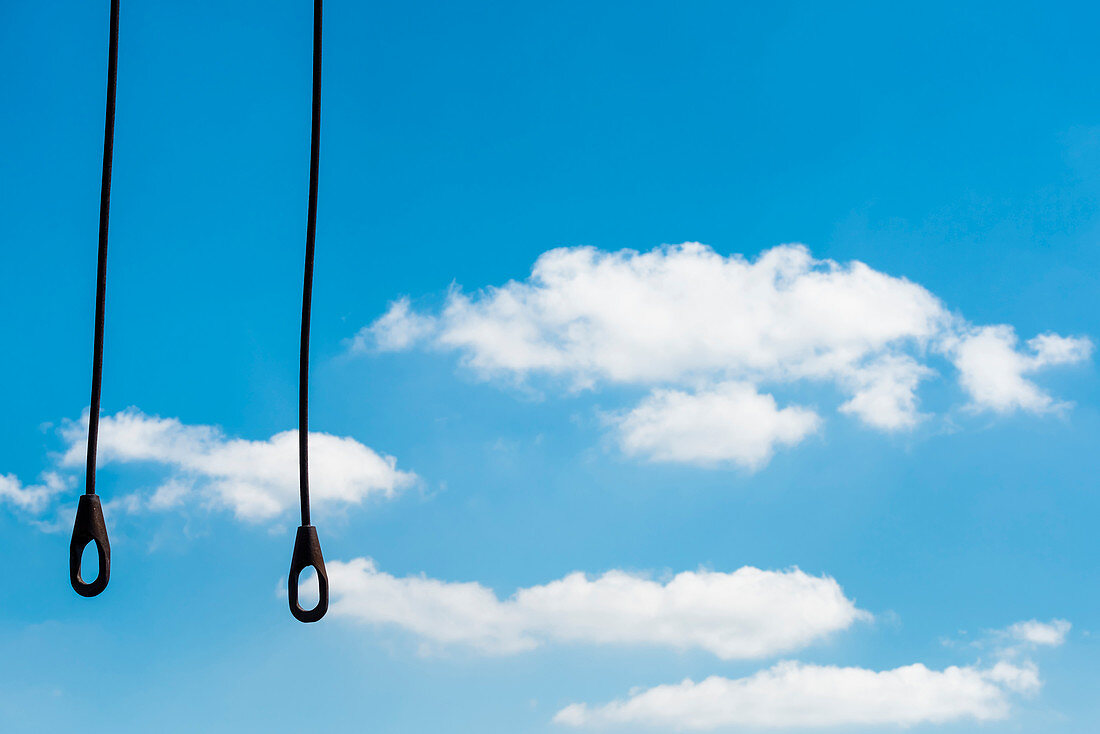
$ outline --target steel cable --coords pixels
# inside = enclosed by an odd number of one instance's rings
[[[301,524],[297,532],[288,582],[288,595],[291,612],[300,622],[315,622],[325,615],[328,605],[328,582],[316,529],[310,523],[309,472],[308,459],[308,392],[310,323],[313,280],[319,161],[320,131],[322,25],[322,0],[314,0],[312,104],[310,176],[307,210],[306,250],[305,255],[301,326],[299,392],[299,469]],[[312,566],[316,571],[319,588],[319,603],[311,610],[305,610],[298,603],[298,584],[301,571]]]
[[[92,379],[89,413],[85,493],[79,502],[70,549],[70,579],[74,589],[83,596],[95,596],[102,592],[109,580],[110,566],[110,550],[100,502],[95,489],[97,453],[101,398],[110,197],[112,175],[117,76],[118,34],[120,6],[119,0],[112,0],[110,14],[107,90],[101,182],[96,297],[93,350]],[[96,542],[99,559],[99,572],[95,580],[89,583],[82,580],[80,565],[83,549],[90,542]]]

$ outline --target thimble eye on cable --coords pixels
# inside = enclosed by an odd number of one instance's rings
[[[97,283],[93,354],[93,365],[87,448],[86,491],[79,500],[70,547],[70,580],[75,592],[86,597],[95,597],[106,588],[110,575],[110,548],[100,500],[95,493],[96,460],[101,393],[109,210],[113,149],[118,39],[119,0],[111,0],[108,71],[98,244]],[[86,545],[95,542],[98,558],[98,574],[92,582],[86,582],[81,575],[82,555]]]
[[[301,622],[316,622],[324,616],[328,607],[328,581],[316,528],[310,524],[308,457],[308,394],[309,338],[315,240],[320,134],[322,0],[314,0],[313,66],[311,142],[310,179],[309,184],[301,330],[299,395],[299,450],[301,525],[297,530],[293,551],[288,583],[289,604],[292,615]],[[312,609],[303,609],[298,602],[299,577],[303,570],[312,566],[316,573],[319,590],[318,604]]]

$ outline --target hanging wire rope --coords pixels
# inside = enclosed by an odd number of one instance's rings
[[[301,328],[299,392],[299,465],[301,524],[296,534],[288,583],[289,606],[294,617],[302,622],[316,622],[324,616],[328,607],[328,581],[316,528],[310,524],[309,474],[308,469],[308,389],[310,320],[313,282],[320,134],[321,58],[322,40],[322,0],[314,1],[313,62],[310,180],[309,185]],[[319,596],[317,605],[308,611],[298,604],[298,585],[301,571],[313,566],[317,576]]]
[[[110,574],[110,548],[100,500],[95,491],[96,465],[101,393],[105,311],[108,233],[114,133],[119,17],[119,0],[112,0],[110,14],[109,51],[103,158],[102,165],[97,274],[92,376],[88,434],[85,494],[80,497],[70,547],[70,581],[75,591],[82,596],[91,597],[98,595],[106,588]],[[81,561],[84,548],[92,541],[96,544],[99,562],[99,572],[93,582],[85,582],[81,575]]]

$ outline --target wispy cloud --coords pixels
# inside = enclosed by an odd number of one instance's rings
[[[1071,623],[1063,619],[1055,619],[1045,623],[1034,619],[1015,623],[999,633],[1002,638],[1006,638],[1012,642],[1013,652],[1017,652],[1020,646],[1043,647],[1059,647],[1064,643],[1068,634],[1072,628]]]
[[[33,513],[40,513],[48,506],[55,497],[69,488],[71,483],[66,478],[57,472],[47,472],[42,475],[40,483],[32,485],[24,486],[16,475],[0,475],[0,502],[7,502],[21,510]]]

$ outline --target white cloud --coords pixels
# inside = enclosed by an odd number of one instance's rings
[[[298,504],[297,431],[281,432],[266,440],[256,441],[227,437],[217,426],[186,425],[176,419],[145,415],[134,408],[101,419],[98,449],[98,465],[150,463],[168,471],[167,479],[148,498],[135,494],[113,497],[114,506],[130,511],[165,510],[177,507],[189,496],[196,495],[204,505],[231,509],[240,519],[255,521],[275,518]],[[310,432],[311,503],[319,509],[359,503],[372,496],[390,498],[415,481],[415,474],[397,469],[394,457],[381,455],[351,438]],[[87,414],[79,421],[66,421],[60,430],[67,449],[58,457],[59,471],[45,474],[43,486],[22,487],[14,476],[0,476],[0,498],[32,512],[43,512],[57,495],[72,483],[59,472],[81,470],[85,463]]]
[[[1001,660],[985,672],[986,678],[1001,685],[1008,690],[1018,693],[1029,694],[1037,692],[1042,685],[1036,665],[1030,661],[1024,661],[1019,664]]]
[[[883,430],[894,431],[913,427],[921,417],[917,408],[916,390],[922,380],[934,374],[933,370],[904,355],[886,355],[865,366],[852,371],[850,382],[854,387],[854,396],[840,407],[840,411],[858,416],[867,424]]]
[[[693,394],[672,390],[657,390],[629,412],[616,419],[621,447],[626,454],[646,456],[652,460],[706,464],[730,461],[755,469],[767,462],[778,445],[795,445],[820,426],[820,418],[814,411],[799,407],[778,408],[772,395],[760,395],[752,385],[730,382]]]
[[[1036,646],[1045,646],[1056,647],[1062,645],[1072,627],[1071,623],[1063,619],[1055,619],[1047,623],[1032,620],[1015,623],[1005,631],[1009,637],[1019,642],[1025,643]]]
[[[155,491],[149,498],[147,503],[150,510],[167,510],[181,505],[186,497],[193,491],[193,484],[178,478],[171,478],[159,487]]]
[[[332,614],[371,624],[399,626],[432,643],[466,645],[485,652],[497,654],[513,653],[537,647],[537,641],[529,635],[513,610],[499,601],[493,591],[475,582],[453,583],[417,576],[400,578],[378,571],[372,560],[360,558],[348,562],[332,561],[327,564],[330,586]]]
[[[739,256],[723,257],[704,245],[692,243],[640,253],[628,250],[608,254],[590,247],[553,249],[539,257],[529,279],[471,295],[454,290],[437,322],[439,345],[463,350],[471,366],[486,371],[562,373],[584,383],[596,379],[642,384],[675,381],[692,374],[749,375],[753,374],[824,375],[856,365],[862,358],[901,340],[926,340],[936,335],[948,316],[937,299],[919,285],[875,271],[858,262],[845,267],[830,261],[815,261],[805,247],[788,244],[765,252],[753,263]],[[389,340],[388,331],[408,332],[408,302],[399,300],[372,328],[378,341]]]
[[[429,336],[434,328],[434,320],[411,312],[409,298],[401,298],[391,304],[386,314],[371,325],[361,330],[351,342],[351,350],[359,352],[374,349],[381,351],[399,351],[407,348]]]
[[[456,583],[415,576],[401,578],[379,571],[372,560],[360,558],[348,562],[332,561],[328,566],[333,614],[363,623],[401,627],[430,644],[463,646],[487,654],[506,654],[531,649],[549,642],[662,646],[678,649],[702,649],[724,659],[758,658],[800,648],[871,616],[856,607],[832,578],[811,576],[796,569],[778,572],[746,567],[731,573],[704,571],[679,573],[665,583],[617,570],[592,578],[577,572],[547,584],[520,589],[503,601],[493,591],[477,583]]]
[[[228,437],[216,426],[186,425],[176,419],[149,416],[133,409],[100,419],[99,465],[151,462],[175,471],[174,482],[160,488],[150,501],[153,506],[171,506],[179,503],[189,481],[194,483],[199,492],[211,503],[231,509],[240,518],[253,521],[274,518],[298,503],[298,431],[283,431],[262,442]],[[396,459],[378,454],[352,438],[310,432],[311,505],[322,510],[327,506],[359,503],[369,496],[391,497],[414,480],[413,474],[396,469]],[[61,462],[70,466],[82,463],[86,436],[86,422],[69,422],[62,429],[62,435],[70,445]]]
[[[5,501],[22,510],[33,513],[39,513],[60,493],[69,488],[69,482],[63,477],[55,472],[48,472],[43,475],[41,484],[24,486],[15,475],[0,475],[0,502]]]
[[[1028,341],[1029,353],[1021,353],[1017,348],[1017,336],[1011,326],[1000,325],[984,327],[960,337],[950,345],[952,358],[960,374],[960,382],[970,395],[973,407],[1003,413],[1019,409],[1037,413],[1049,412],[1067,407],[1066,403],[1058,402],[1024,376],[1049,366],[1070,364],[1086,360],[1091,353],[1092,343],[1089,339],[1063,337],[1053,334],[1043,334]]]
[[[718,402],[712,413],[721,413],[726,399],[716,384],[741,381],[759,390],[766,384],[806,381],[832,386],[847,398],[838,409],[881,431],[909,430],[922,419],[916,394],[921,382],[937,374],[928,359],[946,356],[958,367],[959,378],[975,406],[1006,412],[1020,410],[1042,413],[1061,405],[1023,376],[1054,365],[1087,360],[1092,347],[1088,339],[1045,334],[1028,341],[1029,352],[1018,351],[1011,326],[974,327],[951,313],[937,297],[918,284],[874,270],[865,264],[815,260],[803,245],[781,245],[750,261],[740,255],[723,256],[699,243],[687,243],[647,251],[604,252],[591,247],[559,248],[541,254],[527,279],[467,294],[454,287],[438,314],[415,313],[404,298],[354,338],[355,349],[405,350],[418,344],[461,353],[463,363],[488,379],[502,376],[518,381],[539,374],[563,379],[572,389],[599,387],[606,382],[633,385],[656,391],[690,387],[697,392],[694,408],[703,412],[703,401]],[[727,442],[724,454],[685,452],[673,460],[709,463],[718,459],[740,463],[760,451]],[[650,425],[651,444],[666,446],[678,437],[657,435],[660,422]],[[760,425],[761,443],[770,445],[774,422]],[[668,400],[666,391],[647,400]]]
[[[877,725],[909,726],[922,723],[942,723],[965,720],[984,721],[1006,718],[1010,710],[1010,693],[1031,693],[1039,688],[1039,679],[1033,666],[1017,666],[1002,662],[987,670],[953,666],[937,672],[919,663],[885,671],[784,662],[745,678],[731,679],[714,676],[697,683],[690,680],[636,692],[626,699],[596,707],[577,703],[563,708],[553,719],[558,723],[578,727],[615,725],[661,727],[676,730],[704,731],[737,727],[794,728]]]

